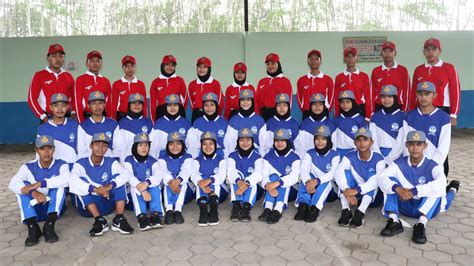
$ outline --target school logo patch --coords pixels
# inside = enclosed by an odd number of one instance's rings
[[[326,166],[326,171],[330,171],[332,167],[331,163],[327,163]]]
[[[430,126],[428,130],[429,130],[429,134],[431,135],[435,135],[437,131],[437,128],[434,126]]]
[[[224,135],[224,130],[223,129],[219,129],[218,131],[218,135],[219,137],[223,137]]]
[[[108,177],[108,174],[105,172],[104,172],[101,177],[102,182],[103,182],[107,181]]]
[[[142,126],[142,128],[141,129],[143,133],[147,132],[148,130],[147,126]]]
[[[288,174],[291,172],[291,166],[287,165],[285,168],[285,173]]]
[[[368,172],[369,170],[369,173],[375,173],[375,169],[373,168],[369,168]]]
[[[112,137],[112,133],[109,131],[108,130],[105,134],[110,138]]]
[[[213,171],[215,173],[213,174],[217,174],[219,169],[218,167],[215,167]]]
[[[356,131],[359,129],[357,125],[354,125],[354,127],[353,125],[351,129],[352,133],[358,132]]]
[[[151,173],[150,174],[150,169],[147,169],[145,173],[146,178],[150,177]]]
[[[70,142],[74,142],[75,138],[75,134],[73,133],[71,133],[70,132],[69,137]]]
[[[392,131],[398,131],[399,127],[398,123],[392,123],[391,128]]]
[[[179,130],[179,134],[180,132],[183,136],[186,132],[187,131],[183,128],[180,128]]]
[[[288,129],[289,135],[291,138],[292,134],[292,130],[290,129]]]
[[[421,184],[425,184],[426,180],[426,177],[424,176],[420,176],[418,179],[418,183]]]
[[[257,134],[258,130],[256,126],[252,126],[254,127],[251,127],[251,129],[253,133],[253,134]]]
[[[248,171],[247,169],[248,173],[253,173],[254,172],[254,168],[252,167],[248,167]]]

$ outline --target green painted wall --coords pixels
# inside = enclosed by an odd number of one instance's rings
[[[333,77],[344,68],[342,61],[342,38],[348,36],[385,36],[397,43],[398,51],[397,61],[408,67],[411,74],[415,66],[423,63],[422,46],[424,40],[430,37],[435,37],[441,40],[443,48],[442,59],[456,65],[463,90],[474,90],[474,32],[470,31],[460,32],[313,32],[299,33],[250,33],[244,37],[243,33],[221,34],[171,34],[149,35],[105,36],[71,37],[26,38],[0,38],[0,102],[9,102],[26,101],[29,82],[34,72],[46,65],[46,52],[49,44],[59,42],[65,47],[67,54],[66,61],[74,61],[78,63],[79,69],[71,73],[76,77],[85,71],[85,55],[91,50],[96,49],[102,51],[104,58],[104,65],[102,73],[110,78],[112,82],[121,76],[120,58],[126,54],[132,54],[138,59],[138,77],[149,86],[153,78],[159,74],[159,66],[163,55],[171,53],[178,58],[178,72],[188,82],[195,78],[195,62],[198,57],[205,55],[213,60],[213,75],[220,81],[224,88],[233,81],[231,68],[236,61],[245,60],[249,68],[248,80],[254,84],[265,74],[264,57],[268,52],[276,52],[280,54],[285,75],[289,77],[295,86],[298,77],[307,72],[306,59],[306,52],[314,48],[321,50],[323,54],[323,62],[322,71]],[[363,63],[359,67],[370,74],[371,69],[379,64]]]

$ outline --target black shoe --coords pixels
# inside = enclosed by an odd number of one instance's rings
[[[104,217],[100,217],[96,218],[92,228],[89,232],[90,236],[99,236],[103,235],[103,233],[108,231],[109,229],[107,221]]]
[[[303,203],[299,203],[298,210],[297,208],[297,213],[295,215],[294,219],[300,221],[305,220],[307,218],[309,211],[308,204]]]
[[[414,225],[413,230],[413,234],[412,239],[415,243],[420,244],[425,244],[427,240],[426,236],[426,232],[424,224],[420,223],[418,223]]]
[[[113,220],[112,227],[112,231],[117,231],[121,233],[122,234],[129,234],[133,233],[134,230],[127,221],[125,217],[122,215],[120,216],[116,216]]]
[[[350,209],[343,209],[341,215],[341,216],[338,221],[338,224],[342,226],[348,226],[352,217],[352,211],[351,213]]]
[[[218,211],[218,206],[219,202],[218,201],[218,197],[215,195],[214,195],[209,198],[209,202],[210,208],[208,219],[209,219],[209,225],[217,225],[219,224]]]
[[[179,211],[175,211],[174,214],[174,220],[176,224],[183,224],[184,222],[184,218],[181,212]]]
[[[174,223],[175,222],[174,219],[174,212],[170,210],[168,211],[166,211],[165,216],[165,224],[170,225]]]
[[[163,226],[163,222],[161,218],[160,213],[155,211],[156,212],[152,212],[149,220],[152,228],[156,229],[157,228],[162,228]]]
[[[137,217],[138,221],[138,227],[140,231],[144,231],[152,229],[151,222],[150,224],[150,219],[148,218],[146,214],[141,214]]]
[[[251,208],[251,204],[246,202],[247,203],[244,203],[242,208],[240,214],[239,220],[242,222],[250,222],[251,220],[250,212]]]
[[[239,201],[237,201],[233,203],[233,207],[231,211],[231,216],[230,218],[232,222],[238,222],[240,217],[241,211],[241,202]]]
[[[265,208],[263,212],[258,218],[258,220],[266,222],[268,219],[268,217],[271,212],[272,211],[268,208]]]
[[[209,224],[208,209],[207,211],[208,207],[207,206],[208,204],[204,202],[200,202],[202,203],[199,203],[200,213],[198,223],[199,226],[206,226]]]
[[[29,225],[28,228],[28,235],[26,239],[25,240],[25,246],[33,246],[39,243],[39,240],[42,234],[41,230],[38,224],[36,222],[34,223]]]
[[[58,241],[59,238],[54,229],[54,223],[52,222],[45,222],[44,226],[43,227],[43,235],[45,238],[45,242],[49,243],[53,243]]]
[[[458,180],[451,180],[447,187],[446,188],[446,193],[449,192],[450,189],[453,188],[456,190],[456,194],[459,191],[460,183]]]
[[[274,224],[278,223],[281,217],[281,213],[278,211],[277,210],[273,210],[269,215],[267,221],[268,224]]]
[[[386,226],[385,227],[381,232],[381,235],[384,236],[393,236],[397,234],[401,233],[405,230],[404,229],[401,222],[395,222],[391,217],[387,222]]]
[[[306,217],[304,221],[309,223],[316,222],[317,219],[319,215],[319,209],[315,206],[311,206],[308,211],[308,215]]]
[[[352,218],[350,222],[350,226],[357,228],[361,226],[363,226],[362,225],[364,221],[365,214],[363,213],[358,209],[356,209]]]

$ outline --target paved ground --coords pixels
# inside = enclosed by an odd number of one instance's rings
[[[214,264],[219,265],[242,264],[271,264],[275,265],[288,264],[302,265],[309,264],[340,264],[344,265],[395,264],[427,265],[434,264],[474,264],[474,131],[457,131],[453,136],[450,158],[451,166],[451,177],[460,178],[462,187],[448,213],[442,214],[428,224],[428,243],[420,245],[410,242],[411,232],[409,228],[401,235],[390,238],[383,238],[378,234],[385,224],[379,208],[368,210],[365,226],[357,229],[339,227],[336,222],[341,210],[338,202],[328,204],[317,222],[309,224],[293,221],[296,209],[292,206],[284,214],[280,223],[270,226],[255,219],[262,210],[259,204],[252,212],[254,220],[250,224],[233,223],[228,220],[230,208],[227,202],[220,207],[221,224],[215,227],[199,228],[196,224],[198,213],[196,204],[189,204],[184,208],[185,224],[169,226],[159,230],[136,233],[130,236],[123,236],[111,231],[101,237],[89,238],[88,232],[93,221],[78,216],[73,209],[69,209],[57,225],[60,242],[53,244],[46,244],[43,240],[35,247],[25,248],[23,243],[26,235],[26,227],[19,222],[19,212],[14,195],[6,188],[11,177],[18,169],[22,163],[35,157],[32,152],[20,152],[23,148],[18,146],[0,147],[0,265],[23,264],[55,264],[59,265],[80,264],[86,265],[95,264],[113,265],[126,264],[175,264],[179,265],[194,264]],[[136,229],[135,220],[132,213],[128,211],[127,216]],[[406,219],[412,224],[416,220]]]

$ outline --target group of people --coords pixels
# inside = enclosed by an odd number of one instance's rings
[[[266,56],[267,76],[261,80],[256,88],[246,82],[247,66],[238,62],[234,67],[234,82],[223,95],[219,82],[211,76],[211,61],[205,57],[199,58],[196,65],[197,78],[186,87],[184,80],[175,73],[177,61],[171,54],[163,57],[160,76],[153,81],[150,90],[150,115],[149,119],[145,84],[135,77],[136,59],[128,54],[122,59],[123,77],[110,86],[109,80],[100,74],[102,55],[97,51],[89,52],[86,62],[89,71],[75,80],[62,68],[65,52],[60,44],[51,45],[46,56],[50,66],[34,75],[27,99],[33,112],[41,121],[35,144],[36,159],[22,166],[8,186],[17,196],[22,221],[29,227],[25,245],[35,245],[43,235],[47,243],[59,241],[53,225],[65,209],[66,195],[81,216],[95,218],[90,234],[97,237],[110,229],[105,216],[115,212],[111,229],[127,235],[135,231],[124,216],[126,208],[134,211],[140,231],[185,222],[181,207],[194,199],[199,207],[198,226],[219,224],[218,206],[230,195],[232,221],[250,222],[251,210],[259,199],[263,198],[263,211],[257,218],[269,224],[277,223],[290,202],[294,201],[298,209],[294,219],[309,222],[316,222],[325,203],[339,199],[342,211],[337,223],[342,226],[362,227],[367,208],[381,206],[388,223],[380,234],[390,237],[404,231],[400,215],[419,218],[413,228],[413,242],[426,243],[426,223],[440,212],[448,210],[460,185],[458,180],[447,181],[451,128],[455,125],[459,108],[460,86],[454,66],[440,60],[441,46],[439,40],[431,38],[424,43],[423,52],[428,62],[416,68],[411,87],[407,69],[395,62],[396,46],[389,40],[380,47],[384,63],[373,70],[371,79],[356,67],[358,52],[351,46],[343,50],[347,69],[337,76],[334,85],[331,78],[320,71],[322,56],[321,51],[313,50],[306,55],[310,72],[299,79],[296,97],[303,116],[301,124],[290,115],[293,97],[291,83],[283,74],[279,56],[273,53]],[[191,123],[186,117],[185,109],[189,102],[192,112]],[[42,230],[37,224],[45,220]]]

